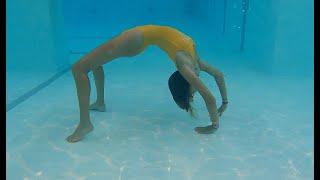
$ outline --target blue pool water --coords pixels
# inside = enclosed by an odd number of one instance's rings
[[[192,0],[134,1],[121,0],[116,2],[97,0],[42,1],[32,5],[26,0],[7,0],[7,76],[6,163],[7,179],[102,179],[140,180],[159,179],[198,179],[203,180],[216,179],[220,180],[249,179],[313,179],[314,175],[313,70],[313,1],[286,0],[262,2],[250,1],[244,28],[242,6],[243,0],[204,0],[200,2]],[[106,79],[105,91],[107,111],[103,113],[99,112],[90,113],[95,130],[81,141],[72,145],[64,139],[72,133],[79,120],[79,115],[75,85],[70,71],[63,72],[88,51],[122,31],[134,25],[153,24],[169,25],[179,29],[192,37],[197,45],[200,57],[224,72],[230,105],[221,118],[219,131],[210,135],[199,135],[192,128],[208,125],[210,121],[205,105],[200,95],[196,93],[194,105],[197,109],[198,119],[192,119],[189,115],[178,108],[172,99],[167,84],[168,78],[176,69],[165,53],[154,47],[149,47],[143,54],[130,58],[122,58],[104,66]],[[219,91],[212,77],[201,71],[200,77],[217,99],[218,106],[221,102]],[[92,81],[91,103],[95,97],[95,87]],[[244,50],[240,51],[241,41],[244,41]],[[242,32],[245,32],[245,38],[241,40]]]

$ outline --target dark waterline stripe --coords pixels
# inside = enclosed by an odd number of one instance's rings
[[[244,49],[245,39],[246,27],[247,13],[249,6],[249,0],[242,0],[242,10],[243,14],[242,21],[241,33],[240,46],[240,51],[242,52]]]
[[[25,101],[29,98],[34,95],[41,90],[46,87],[50,84],[56,80],[71,69],[71,66],[69,66],[64,69],[58,72],[50,78],[44,82],[38,85],[26,93],[17,98],[10,103],[6,105],[6,112],[7,112],[14,108],[18,105]]]
[[[222,29],[223,35],[225,33],[226,25],[226,18],[227,4],[227,0],[224,0],[224,4],[223,19],[223,31]]]

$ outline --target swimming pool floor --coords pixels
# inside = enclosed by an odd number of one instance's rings
[[[193,127],[209,124],[209,116],[199,94],[195,97],[195,106],[199,115],[199,119],[193,120],[174,104],[167,86],[167,81],[172,69],[165,70],[159,69],[155,70],[137,71],[133,76],[127,68],[119,72],[114,69],[106,70],[106,98],[107,112],[91,112],[91,117],[95,130],[82,141],[74,144],[66,143],[65,138],[72,133],[79,120],[78,107],[74,82],[70,72],[65,74],[53,83],[7,113],[6,142],[6,161],[7,179],[104,179],[135,179],[139,180],[164,179],[221,179],[225,180],[244,179],[254,180],[259,179],[313,179],[314,166],[313,137],[313,79],[297,79],[290,77],[283,77],[279,78],[248,71],[239,71],[225,70],[230,104],[220,121],[220,128],[215,134],[207,135],[199,135],[194,132]],[[220,102],[219,92],[212,78],[203,74],[202,78]],[[95,88],[92,83],[92,102],[95,94]]]

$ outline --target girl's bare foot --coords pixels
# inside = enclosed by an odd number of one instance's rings
[[[92,110],[101,112],[105,112],[105,104],[104,103],[100,104],[102,103],[96,103],[98,102],[94,103],[89,106],[89,110]]]
[[[76,129],[73,134],[66,138],[67,141],[71,143],[73,143],[81,140],[86,134],[90,133],[93,129],[93,125],[90,123],[87,125],[82,125],[80,124]]]

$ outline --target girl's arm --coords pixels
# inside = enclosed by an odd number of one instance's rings
[[[227,96],[227,92],[225,83],[223,74],[217,69],[213,67],[206,62],[199,60],[200,69],[206,72],[212,76],[213,76],[218,86],[222,99],[222,104],[218,111],[220,116],[221,116],[223,112],[224,112],[227,107],[228,100]]]
[[[177,53],[176,62],[176,66],[178,70],[181,74],[190,84],[192,86],[198,91],[204,100],[212,123],[211,125],[203,127],[196,127],[195,130],[196,131],[203,134],[212,133],[219,127],[219,120],[218,111],[216,106],[216,102],[214,97],[209,90],[201,80],[195,73],[187,64],[191,61],[187,58],[191,58],[190,57],[182,53]]]

